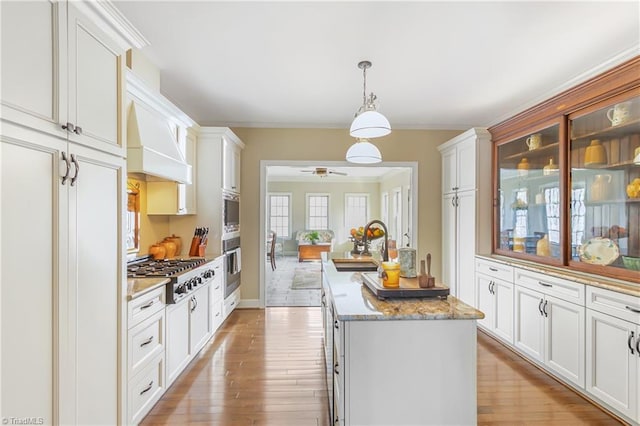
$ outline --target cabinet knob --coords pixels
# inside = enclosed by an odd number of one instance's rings
[[[78,135],[81,135],[82,133],[82,128],[80,126],[76,126],[72,131]]]
[[[73,132],[75,131],[75,127],[72,123],[68,122],[67,123],[62,125],[61,127],[68,132]]]

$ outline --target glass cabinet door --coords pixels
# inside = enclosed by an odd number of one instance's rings
[[[570,213],[571,264],[589,270],[605,268],[610,274],[625,277],[640,273],[640,184],[640,96],[596,106],[570,116],[570,151],[569,156],[571,170]]]
[[[526,257],[544,258],[551,263],[559,263],[561,254],[562,233],[560,217],[561,213],[560,164],[560,127],[558,123],[497,146],[497,171],[496,218],[497,224],[496,251],[511,255]]]

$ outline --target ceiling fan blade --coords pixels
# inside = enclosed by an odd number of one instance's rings
[[[300,170],[300,172],[305,173],[314,173],[315,175],[316,171],[316,170]]]
[[[343,172],[331,171],[330,171],[327,173],[338,175],[347,176],[348,174]]]

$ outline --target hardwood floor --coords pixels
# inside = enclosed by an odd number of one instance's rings
[[[327,397],[323,369],[321,312],[318,307],[302,308],[275,307],[264,310],[236,310],[193,362],[177,380],[140,425],[224,425],[329,426]],[[566,425],[589,424],[599,425],[620,424],[617,420],[582,398],[482,333],[478,333],[478,424],[523,424]]]

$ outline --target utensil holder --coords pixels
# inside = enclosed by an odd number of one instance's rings
[[[201,237],[197,236],[193,237],[190,248],[189,252],[189,256],[191,256],[195,257],[199,255],[200,238]]]

